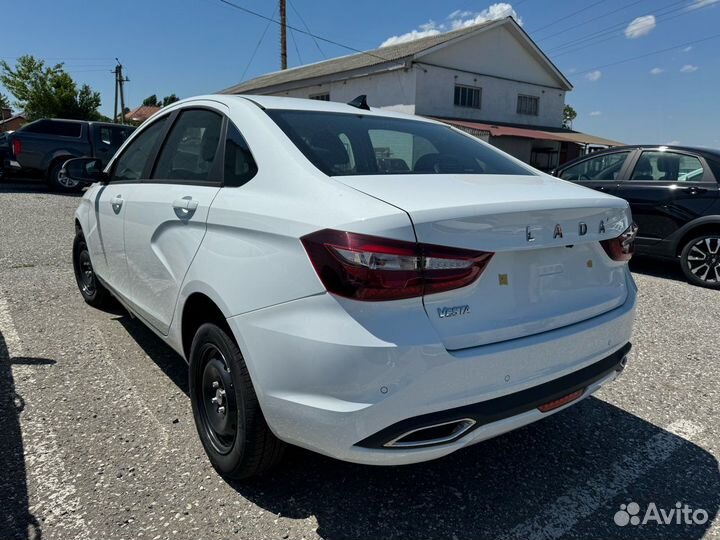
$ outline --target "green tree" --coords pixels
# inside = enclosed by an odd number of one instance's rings
[[[161,103],[159,102],[156,94],[152,94],[154,95],[149,96],[142,101],[142,105],[145,106],[161,106]]]
[[[174,93],[167,96],[165,96],[162,101],[162,107],[168,106],[169,105],[180,100],[179,99]]]
[[[100,94],[92,90],[86,83],[79,87],[61,64],[46,66],[44,61],[26,55],[19,57],[13,69],[6,61],[0,61],[0,82],[15,98],[17,107],[24,112],[29,121],[46,117],[55,117],[88,120],[95,120],[101,117],[98,109],[101,103]]]
[[[572,124],[573,120],[577,117],[577,114],[573,107],[569,105],[565,105],[563,112],[563,127],[570,129],[572,128]]]

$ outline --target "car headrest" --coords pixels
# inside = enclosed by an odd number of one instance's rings
[[[203,134],[200,152],[200,156],[201,160],[208,162],[213,160],[218,146],[220,131],[220,125],[215,121],[212,125],[208,126]]]
[[[652,166],[648,157],[644,156],[642,156],[638,161],[636,167],[636,171],[646,171],[652,172]]]
[[[679,169],[679,158],[676,156],[664,155],[657,158],[657,169],[665,173],[677,173]]]
[[[345,166],[351,162],[346,148],[338,136],[328,131],[319,131],[312,134],[309,139],[308,144],[313,152],[324,162],[332,167]]]

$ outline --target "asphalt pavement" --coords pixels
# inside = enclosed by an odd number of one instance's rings
[[[580,404],[535,424],[433,462],[403,467],[379,468],[347,464],[294,448],[283,466],[269,477],[246,483],[227,483],[210,467],[195,432],[188,395],[187,369],[184,361],[123,310],[99,311],[84,304],[74,282],[70,255],[74,231],[72,217],[79,198],[46,193],[39,184],[0,184],[0,540],[20,538],[71,539],[254,539],[467,539],[490,538],[554,539],[559,538],[720,539],[720,421],[720,292],[690,286],[674,266],[640,259],[632,263],[640,298],[630,363],[620,379]],[[690,508],[679,522],[671,511]]]

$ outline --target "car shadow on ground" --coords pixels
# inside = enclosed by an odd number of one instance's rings
[[[630,269],[632,272],[660,278],[670,279],[681,282],[688,282],[680,267],[679,262],[648,257],[634,256],[630,263]]]
[[[25,400],[16,392],[12,367],[21,365],[34,366],[53,365],[56,361],[43,358],[10,357],[4,338],[0,331],[0,537],[4,540],[39,539],[43,536],[39,520],[30,512],[23,440],[20,421],[20,416],[25,407]]]
[[[372,467],[345,463],[297,448],[291,448],[283,465],[271,475],[252,481],[228,483],[239,494],[269,512],[291,519],[316,519],[318,535],[327,539],[382,538],[412,539],[545,538],[576,538],[701,539],[717,515],[720,504],[720,472],[715,457],[694,443],[601,400],[593,397],[535,424],[460,451],[437,461],[399,467]],[[621,504],[638,502],[643,513],[652,502],[659,509],[671,510],[678,501],[708,513],[708,521],[700,525],[656,524],[617,526],[613,519]],[[118,320],[157,365],[187,395],[187,364],[140,322],[124,315]]]

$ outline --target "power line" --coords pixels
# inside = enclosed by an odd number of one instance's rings
[[[272,20],[269,20],[264,29],[259,39],[243,72],[241,78],[241,82],[245,80],[245,76],[252,63],[257,52],[271,24]],[[273,19],[277,11],[277,4],[271,17]]]
[[[290,25],[286,25],[288,29],[313,37],[321,41],[358,53],[370,56],[385,62],[391,61],[399,64],[404,65],[402,62],[391,60],[370,52],[361,50],[344,44],[301,29]],[[230,0],[218,0],[219,2],[249,14],[260,18],[275,24],[280,25],[280,22],[272,18],[229,1]]]
[[[720,38],[720,33],[679,44],[640,55],[601,65],[579,72],[578,75],[586,74],[598,70],[629,62],[670,51],[714,39]]]
[[[563,34],[569,30],[574,30],[578,28],[595,22],[600,19],[604,18],[643,2],[647,0],[637,0],[633,2],[599,16],[592,18],[580,23],[576,24],[554,33],[540,38],[533,36],[533,39],[537,42],[542,42],[557,36]]]
[[[327,57],[320,47],[318,42],[316,38],[312,34],[309,27],[300,13],[295,7],[292,1],[288,0],[288,2],[291,8],[299,18],[305,28],[312,38],[318,50],[324,59],[327,59]]]
[[[547,50],[551,53],[565,49],[580,50],[585,47],[580,45],[584,43],[592,45],[604,42],[619,36],[616,32],[625,27],[638,17],[620,22],[583,37],[574,39],[558,45]],[[679,16],[689,13],[685,8],[685,1],[681,0],[670,4],[660,10],[666,9],[668,11],[658,13],[656,20],[666,20],[671,19],[664,16],[680,11]],[[598,38],[611,35],[608,39],[596,41]],[[557,56],[566,52],[554,55]],[[679,5],[681,7],[672,7]]]
[[[304,64],[304,63],[300,54],[296,39],[295,38],[295,34],[291,28],[290,31],[290,35],[300,63],[301,65]]]
[[[588,10],[597,5],[601,4],[605,2],[605,0],[599,0],[591,4],[562,17],[554,20],[554,21],[546,25],[531,31],[537,32],[550,27],[562,21]]]

